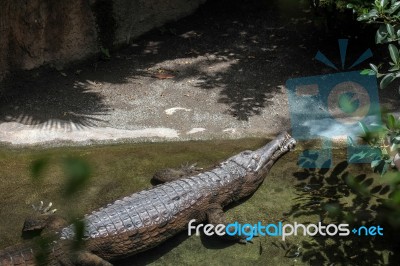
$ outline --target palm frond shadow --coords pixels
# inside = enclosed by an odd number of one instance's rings
[[[94,127],[97,123],[102,122],[109,112],[109,108],[105,103],[102,95],[90,89],[84,84],[85,80],[80,80],[73,77],[63,77],[58,72],[51,69],[42,69],[35,72],[42,73],[43,77],[39,78],[34,77],[34,73],[22,72],[9,77],[1,83],[0,100],[0,123],[9,122],[36,127],[42,129],[60,129],[70,131],[83,129],[87,127]]]

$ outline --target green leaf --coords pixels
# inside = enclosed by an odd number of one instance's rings
[[[399,149],[400,145],[400,144],[397,144],[393,143],[390,148],[390,150],[391,152],[396,151]]]
[[[393,26],[389,24],[386,24],[386,27],[387,31],[391,37],[395,36],[395,31]]]
[[[370,69],[364,69],[359,73],[362,75],[376,75],[376,72],[374,70]]]
[[[381,157],[381,153],[380,149],[375,148],[371,148],[369,149],[365,149],[353,154],[352,155],[348,161],[350,163],[362,163],[366,161],[367,158],[370,161],[376,160]]]
[[[371,168],[374,168],[378,166],[381,161],[382,160],[375,160],[371,162]]]
[[[392,173],[388,173],[384,178],[383,176],[382,182],[392,185],[395,185],[400,183],[400,173],[396,172],[398,173],[390,172]]]
[[[42,235],[39,237],[37,237],[33,239],[33,244],[35,248],[34,257],[35,265],[48,265],[49,259],[49,254],[51,254],[51,242],[52,244],[55,239],[51,236],[47,235]]]
[[[360,103],[358,99],[352,98],[354,97],[354,93],[348,92],[340,95],[339,98],[338,105],[341,110],[345,113],[349,114],[355,112],[353,111],[357,110],[360,105]]]
[[[74,158],[69,158],[64,161],[64,169],[66,177],[65,191],[65,196],[68,197],[72,196],[84,187],[88,182],[90,177],[91,171],[89,165],[84,161],[80,159]]]
[[[379,43],[383,43],[385,42],[388,35],[387,29],[385,25],[381,25],[377,31],[376,30],[375,41],[378,45]]]
[[[31,164],[31,171],[32,177],[34,180],[38,180],[42,178],[43,177],[42,174],[44,170],[48,164],[48,160],[47,158],[44,158],[36,160]]]
[[[387,37],[387,33],[384,33],[377,31],[375,38],[375,42],[378,44],[380,44],[384,43]]]
[[[349,175],[345,177],[345,181],[350,188],[358,194],[364,197],[368,196],[369,194],[369,192],[367,188],[363,185],[358,182],[353,176]]]
[[[363,131],[364,134],[366,135],[370,133],[370,132],[368,128],[363,122],[359,121],[359,123],[358,121],[359,125]]]
[[[355,141],[354,143],[353,137],[352,139],[349,135],[348,137],[347,140],[348,138],[348,143],[352,146],[354,147],[355,145]]]
[[[395,2],[393,4],[393,1],[389,10],[389,14],[392,14],[398,10],[400,6],[400,1]]]
[[[391,139],[391,143],[398,144],[400,144],[400,136],[397,136]]]
[[[383,89],[389,85],[395,78],[395,75],[391,73],[386,75],[382,78],[382,79],[380,83],[380,88]]]
[[[369,64],[372,70],[377,73],[379,72],[378,69],[379,68],[375,65],[371,63]]]
[[[395,191],[391,196],[391,200],[394,206],[397,206],[395,205],[399,206],[400,204],[400,191]]]
[[[342,214],[342,211],[340,205],[336,203],[330,203],[332,204],[327,204],[323,207],[328,213],[329,217],[337,217]]]
[[[74,235],[74,240],[71,247],[73,251],[81,251],[83,248],[85,241],[84,242],[85,234],[85,221],[81,219],[77,219],[73,221],[73,229],[75,234]]]
[[[389,44],[388,49],[389,47],[390,56],[393,62],[397,65],[399,64],[399,52],[396,46],[392,44]]]
[[[388,114],[387,119],[387,126],[389,129],[393,129],[395,126],[395,122],[396,122],[395,118],[392,114]]]
[[[380,160],[378,164],[374,167],[373,166],[374,172],[380,173],[379,174],[382,176],[386,173],[389,167],[389,163],[386,162],[386,160]]]
[[[378,17],[378,11],[375,9],[370,10],[368,13],[362,15],[357,18],[358,21],[371,20],[373,20]]]

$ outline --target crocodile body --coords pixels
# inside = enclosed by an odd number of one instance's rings
[[[275,139],[263,147],[255,151],[245,151],[228,159],[214,169],[190,177],[182,178],[156,186],[150,189],[138,192],[119,200],[84,217],[85,227],[84,231],[85,251],[76,255],[74,260],[67,256],[67,243],[71,243],[75,237],[73,225],[63,228],[57,235],[58,239],[52,243],[48,260],[50,265],[111,265],[107,262],[127,257],[158,245],[186,228],[190,220],[194,219],[198,222],[207,221],[214,224],[225,222],[222,208],[229,204],[254,193],[275,161],[294,146],[295,142],[287,133],[282,133]],[[0,252],[0,265],[34,265],[33,258],[33,249],[17,247],[12,247]]]

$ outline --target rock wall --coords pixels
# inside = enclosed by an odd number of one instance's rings
[[[113,47],[129,43],[133,39],[144,33],[169,21],[178,19],[192,13],[204,0],[69,0],[65,1],[53,0],[0,0],[1,5],[0,14],[0,81],[8,73],[14,70],[31,69],[47,64],[62,65],[98,53],[101,47],[109,49]]]

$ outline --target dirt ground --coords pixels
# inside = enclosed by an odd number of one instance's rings
[[[16,74],[4,83],[0,103],[0,142],[15,144],[88,144],[96,142],[175,140],[254,137],[275,135],[280,131],[290,128],[288,101],[285,84],[289,78],[303,77],[338,72],[313,59],[319,49],[336,64],[340,59],[337,38],[349,38],[348,62],[352,62],[369,47],[374,53],[387,55],[385,48],[374,46],[372,29],[361,29],[359,24],[342,24],[338,17],[334,28],[329,21],[315,17],[310,9],[294,5],[293,1],[263,2],[250,6],[227,1],[213,1],[203,6],[193,15],[185,19],[166,25],[143,36],[127,48],[111,52],[111,58],[91,59],[66,68],[48,67],[33,71]],[[381,104],[390,110],[395,110],[399,99],[395,85],[380,92]],[[380,58],[375,56],[371,62],[379,62]]]

